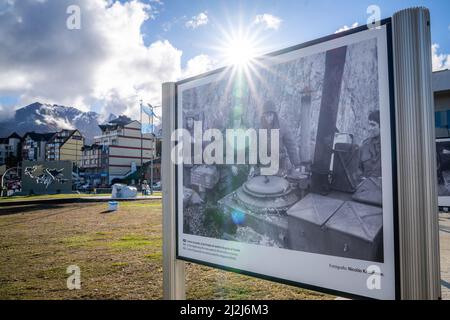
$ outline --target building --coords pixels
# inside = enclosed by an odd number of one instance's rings
[[[112,183],[114,179],[123,179],[136,171],[141,166],[155,157],[155,138],[153,134],[149,133],[141,134],[141,123],[124,116],[120,117],[105,124],[99,126],[102,131],[102,135],[95,137],[94,140],[95,144],[104,146],[104,149],[106,160],[101,160],[106,162],[108,166],[107,174],[108,183]]]
[[[434,72],[432,77],[433,83],[434,100],[435,108],[436,137],[441,138],[446,138],[450,137],[450,70],[444,70],[440,71]]]
[[[80,176],[82,176],[86,182],[96,187],[109,184],[108,175],[108,153],[107,151],[109,147],[97,144],[83,146],[82,153],[82,162],[81,164],[82,172],[80,172]]]
[[[81,133],[77,130],[62,130],[62,131],[55,133],[49,140],[46,145],[46,161],[59,161],[70,160],[76,166],[80,166],[82,159],[82,149],[84,145],[84,139]]]
[[[21,143],[22,138],[15,132],[9,136],[5,138],[0,138],[0,166],[5,164],[10,165],[16,165],[18,160],[19,160]]]
[[[29,132],[24,135],[22,142],[22,160],[37,161],[44,161],[46,157],[46,145],[49,140],[56,134],[54,133],[41,133]]]

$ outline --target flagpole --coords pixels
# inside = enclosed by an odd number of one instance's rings
[[[143,136],[142,129],[143,131],[142,113],[142,100],[140,100],[140,130],[141,140],[140,138],[141,146],[141,165],[140,163],[141,173],[145,172],[143,170]],[[142,187],[142,180],[143,179],[139,178],[139,182]]]
[[[156,147],[155,140],[154,130],[153,123],[154,113],[153,106],[151,106],[151,113],[152,111],[151,119],[152,137],[152,146],[151,165],[151,195],[153,195],[153,169],[154,161],[153,163],[155,148]]]

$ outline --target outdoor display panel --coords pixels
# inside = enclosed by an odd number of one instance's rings
[[[45,194],[68,193],[72,193],[72,169],[73,165],[71,161],[22,161],[22,193],[27,195],[32,194]]]
[[[437,138],[436,141],[436,150],[437,170],[438,192],[438,206],[446,208],[450,207],[450,138]]]
[[[396,237],[395,178],[395,140],[391,76],[390,27],[388,22],[373,30],[362,27],[350,32],[332,36],[265,56],[246,66],[223,69],[177,83],[176,128],[185,130],[193,139],[183,141],[183,147],[190,150],[190,162],[176,165],[177,223],[177,258],[323,291],[381,299],[398,298]],[[223,159],[223,163],[210,163],[201,157],[209,153],[215,159]],[[229,153],[241,151],[246,155],[243,159]],[[256,141],[257,153],[252,147],[251,140]],[[252,155],[257,154],[257,164],[252,162]],[[270,162],[261,163],[264,154]],[[276,170],[267,174],[273,163]],[[218,137],[223,137],[223,143],[218,143]],[[246,135],[251,138],[241,140]]]

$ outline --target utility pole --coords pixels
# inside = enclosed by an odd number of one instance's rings
[[[141,170],[140,170],[142,174],[143,172],[143,134],[142,132],[143,128],[142,111],[142,100],[140,100],[140,130],[141,140],[140,138],[141,146],[140,150],[141,152],[141,162],[140,166]],[[143,185],[142,184],[141,178],[139,178],[139,184]]]
[[[156,108],[160,108],[160,106],[156,106],[154,107],[150,104],[149,103],[144,107],[141,102],[141,116],[142,114],[142,110],[148,115],[151,128],[152,139],[151,140],[153,143],[149,149],[150,150],[152,151],[151,155],[150,164],[151,177],[150,178],[150,191],[152,195],[153,193],[154,167],[154,163],[156,144],[156,137],[154,131],[154,117],[161,119],[161,118],[156,115],[154,111]]]
[[[153,194],[153,189],[154,165],[154,161],[156,145],[156,137],[154,131],[154,117],[156,116],[154,112],[155,107],[156,108],[160,108],[160,106],[157,106],[153,107],[152,105],[148,104],[150,108],[151,112],[151,115],[148,117],[151,117],[151,121],[150,119],[151,124],[152,136],[153,142],[151,160],[151,194]]]
[[[151,164],[151,179],[150,190],[150,194],[153,195],[153,177],[154,153],[154,147],[155,141],[154,136],[155,138],[154,132],[153,121],[154,115],[154,111],[152,106],[151,108],[152,113],[151,117],[151,121],[152,139],[152,145]]]

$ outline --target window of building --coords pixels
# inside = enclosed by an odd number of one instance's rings
[[[435,112],[435,119],[436,137],[439,138],[446,138],[450,137],[450,107],[449,110],[447,110],[439,111]]]

